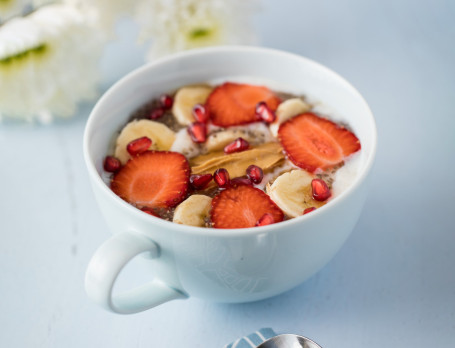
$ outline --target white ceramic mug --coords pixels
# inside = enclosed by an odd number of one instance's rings
[[[89,297],[107,309],[119,313],[131,313],[142,311],[168,301],[193,296],[218,302],[245,302],[268,298],[295,287],[323,267],[336,253],[348,237],[359,217],[367,192],[366,181],[374,159],[376,148],[376,129],[373,116],[367,104],[358,92],[340,76],[317,63],[297,55],[271,49],[247,47],[218,47],[185,52],[148,64],[124,77],[103,95],[89,117],[84,136],[84,156],[95,195],[102,212],[113,234],[96,252],[89,265],[86,276],[86,290]],[[324,206],[309,214],[268,226],[242,229],[212,229],[180,225],[145,214],[116,196],[102,179],[103,161],[111,146],[114,136],[138,107],[164,92],[172,91],[183,85],[239,77],[273,81],[295,93],[309,95],[329,106],[348,123],[360,140],[362,146],[359,172],[355,181],[348,189]],[[113,287],[120,271],[133,257],[145,252],[149,252],[143,262],[147,262],[151,277],[144,280],[144,285],[124,293],[113,295]]]

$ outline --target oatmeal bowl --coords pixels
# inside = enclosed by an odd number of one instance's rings
[[[85,284],[89,297],[110,311],[121,313],[139,312],[174,299],[184,299],[192,296],[219,302],[245,302],[268,298],[295,287],[323,267],[340,249],[357,222],[367,194],[368,178],[376,152],[376,130],[374,118],[365,100],[346,80],[318,63],[294,54],[265,48],[231,46],[202,49],[177,54],[151,63],[134,71],[119,81],[101,97],[89,117],[84,136],[84,155],[95,197],[113,235],[96,251],[87,269]],[[150,273],[142,286],[120,293],[113,292],[116,279],[126,264],[137,255]]]

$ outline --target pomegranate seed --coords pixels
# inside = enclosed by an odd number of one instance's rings
[[[212,179],[213,178],[212,174],[204,174],[200,175],[194,174],[195,175],[191,175],[189,181],[191,182],[190,183],[194,189],[199,190],[204,189],[209,183]]]
[[[197,122],[200,122],[205,123],[208,121],[209,117],[209,115],[206,108],[202,105],[201,104],[197,104],[193,107],[192,112],[192,114]]]
[[[132,141],[127,145],[127,150],[130,155],[133,156],[140,154],[148,150],[152,144],[152,140],[149,138],[144,136],[144,137],[139,138]]]
[[[247,177],[237,177],[233,179],[232,179],[230,183],[232,186],[245,185],[252,185],[252,181]]]
[[[197,122],[193,122],[195,123],[190,124],[187,129],[190,136],[194,143],[202,143],[206,141],[207,135],[207,128],[205,123]]]
[[[276,118],[276,114],[271,110],[265,102],[261,101],[256,106],[255,112],[257,117],[266,122],[266,123],[270,123],[274,122]]]
[[[173,103],[173,98],[170,96],[166,94],[164,94],[160,96],[159,100],[162,107],[163,108],[166,110],[170,109],[172,107]]]
[[[305,209],[304,209],[303,213],[304,215],[309,213],[317,209],[314,207],[310,207]]]
[[[238,138],[229,144],[224,147],[224,152],[227,154],[244,151],[248,149],[249,147],[249,142],[244,139],[240,137]]]
[[[163,107],[159,107],[152,110],[149,115],[149,118],[153,120],[161,118],[164,114],[165,113],[165,109]]]
[[[147,208],[143,208],[142,210],[141,208],[141,211],[150,215],[157,217],[159,217],[159,215],[158,215],[152,210]]]
[[[266,213],[256,222],[255,226],[263,226],[271,224],[275,223],[273,215],[268,213]]]
[[[263,178],[263,172],[261,168],[255,165],[251,165],[247,168],[246,173],[248,177],[253,183],[257,184],[261,182]]]
[[[116,157],[112,156],[106,156],[105,160],[104,161],[104,170],[108,172],[114,173],[118,171],[119,170],[121,166],[121,162]]]
[[[330,189],[329,188],[325,182],[321,179],[317,178],[318,179],[313,179],[311,183],[312,189],[312,194],[314,199],[318,201],[324,201],[328,199],[331,195]]]
[[[228,171],[224,168],[220,168],[216,170],[213,175],[214,180],[220,188],[226,188],[228,187],[230,183],[230,179]]]

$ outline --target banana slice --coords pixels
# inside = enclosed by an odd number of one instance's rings
[[[311,105],[310,105],[299,98],[291,98],[281,103],[278,107],[276,111],[276,115],[277,117],[275,121],[270,125],[270,130],[275,137],[277,136],[279,125],[284,122],[296,115],[307,112],[311,110]]]
[[[204,104],[212,90],[212,88],[207,86],[191,86],[187,87],[184,87],[178,90],[174,98],[174,101],[172,111],[176,119],[180,124],[184,125],[188,125],[195,121],[192,112],[193,107],[197,104]]]
[[[211,208],[211,204],[212,198],[204,195],[192,195],[184,201],[177,206],[174,213],[173,222],[175,223],[193,226],[204,227],[205,225],[205,219],[209,214]]]
[[[290,217],[296,217],[303,214],[304,209],[311,207],[315,207],[317,208],[325,204],[322,202],[318,202],[312,198],[312,193],[311,182],[314,176],[303,170],[297,169],[280,175],[273,183],[272,185],[267,184],[266,191],[272,200]]]
[[[233,141],[238,138],[241,137],[248,141],[252,145],[256,145],[269,142],[274,141],[274,139],[271,134],[270,131],[266,125],[262,123],[254,123],[254,125],[241,126],[237,127],[230,127],[230,129],[211,133],[208,137],[205,144],[206,147],[209,152],[223,150],[225,146]]]
[[[124,165],[130,157],[130,156],[126,149],[129,142],[141,137],[146,136],[152,140],[152,144],[149,150],[155,150],[166,151],[170,149],[175,139],[175,133],[165,125],[151,120],[134,120],[126,125],[122,130],[116,141],[115,155]]]

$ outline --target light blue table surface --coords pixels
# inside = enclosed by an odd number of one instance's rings
[[[255,303],[230,305],[210,303],[196,299],[171,302],[143,313],[130,316],[115,315],[102,310],[87,299],[83,286],[85,269],[93,252],[110,234],[94,200],[82,156],[82,133],[92,104],[84,106],[73,120],[44,127],[14,124],[0,125],[1,170],[0,175],[0,347],[220,347],[239,337],[266,326],[282,333],[298,333],[312,338],[325,348],[434,347],[455,347],[455,23],[455,1],[330,0],[318,1],[268,1],[264,2],[263,11],[254,18],[262,45],[291,51],[321,62],[344,76],[356,86],[369,103],[376,117],[379,136],[379,144],[369,197],[357,226],[343,248],[325,268],[300,286],[279,296]],[[119,27],[119,39],[108,47],[101,65],[105,89],[123,74],[142,64],[144,49],[133,46],[134,27],[124,21]],[[132,277],[140,278],[140,272],[131,268]]]

